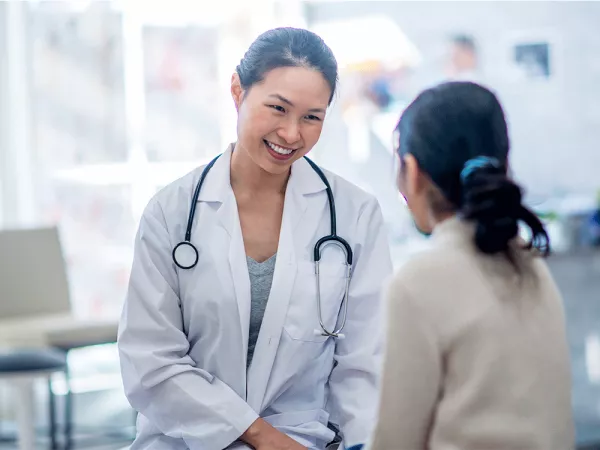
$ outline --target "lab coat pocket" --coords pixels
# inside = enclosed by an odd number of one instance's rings
[[[290,302],[284,330],[294,340],[306,342],[323,343],[329,338],[320,334],[321,330],[317,302],[317,280],[314,263],[309,261],[299,261],[293,294]],[[346,275],[346,266],[341,263],[322,263],[320,265],[320,292],[322,319],[325,326],[329,331],[333,331],[336,326],[345,289]]]

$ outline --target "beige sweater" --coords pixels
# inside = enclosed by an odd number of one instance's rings
[[[436,227],[428,250],[410,260],[394,277],[388,289],[387,345],[378,423],[368,450],[568,450],[574,448],[574,431],[571,406],[570,367],[561,297],[544,262],[526,252],[520,252],[521,278],[503,256],[488,257],[478,252],[473,243],[473,227],[453,217]]]

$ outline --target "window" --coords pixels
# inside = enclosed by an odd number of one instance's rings
[[[221,150],[220,107],[217,58],[219,31],[215,24],[167,25],[147,23],[133,12],[117,10],[111,2],[92,2],[84,7],[75,9],[72,2],[41,2],[29,4],[32,47],[35,153],[38,220],[59,225],[68,264],[74,310],[77,314],[98,316],[119,314],[125,294],[132,257],[132,246],[139,218],[150,197],[160,188],[191,170]]]

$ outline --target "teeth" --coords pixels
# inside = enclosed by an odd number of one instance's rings
[[[294,150],[290,149],[287,149],[283,148],[271,143],[272,142],[265,141],[269,147],[277,153],[283,155],[287,155],[291,154]]]

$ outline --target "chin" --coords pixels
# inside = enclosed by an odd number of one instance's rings
[[[425,236],[427,236],[431,235],[432,231],[431,226],[429,226],[429,224],[427,220],[422,220],[416,215],[411,213],[413,223],[415,227],[419,233]]]
[[[267,172],[276,175],[282,174],[289,171],[293,163],[303,156],[306,152],[301,147],[288,155],[282,154],[278,154],[267,146],[266,142],[263,141],[263,145],[260,146],[258,150],[258,157],[256,160],[261,168]]]
[[[420,234],[424,236],[428,237],[432,234],[432,230],[428,228],[423,227],[419,226],[415,221],[415,227]]]
[[[280,175],[289,172],[292,164],[291,162],[287,164],[279,164],[273,163],[269,161],[265,161],[266,158],[260,161],[259,166],[266,172],[273,175]]]

